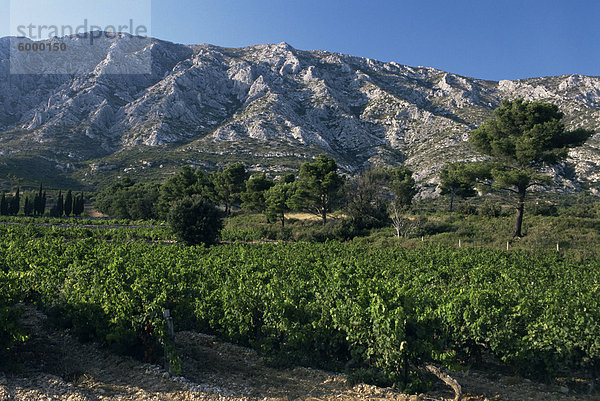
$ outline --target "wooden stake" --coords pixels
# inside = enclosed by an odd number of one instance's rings
[[[163,309],[163,316],[166,322],[168,334],[171,340],[174,340],[175,336],[173,323],[173,319],[170,314],[170,310],[169,309],[165,309],[164,311]]]
[[[460,249],[461,247],[461,239],[459,239],[458,246]]]
[[[506,250],[509,251],[509,241],[507,241],[506,246]]]

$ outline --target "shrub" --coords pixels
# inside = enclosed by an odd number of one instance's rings
[[[536,215],[545,216],[558,216],[558,210],[556,206],[556,205],[549,203],[542,203],[536,202],[531,208],[531,210],[532,214]]]
[[[457,213],[464,215],[476,215],[477,213],[477,209],[475,206],[465,203],[461,203],[455,209]]]
[[[498,217],[500,216],[502,211],[501,207],[497,205],[489,200],[485,200],[479,209],[479,215],[490,218],[494,217]]]
[[[212,203],[201,197],[197,196],[187,197],[173,203],[168,215],[168,222],[171,228],[178,239],[190,245],[199,244],[204,244],[209,245],[214,244],[221,229],[223,227],[222,214]]]

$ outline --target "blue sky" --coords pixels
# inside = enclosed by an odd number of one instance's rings
[[[577,1],[529,0],[471,1],[463,0],[445,1],[431,0],[409,1],[373,0],[369,2],[351,0],[343,1],[319,0],[290,1],[282,0],[181,0],[177,1],[151,1],[151,33],[154,37],[180,43],[209,43],[222,46],[237,47],[253,44],[287,42],[299,49],[318,49],[344,53],[414,66],[429,66],[472,77],[497,80],[578,73],[589,75],[600,75],[600,1],[585,0]],[[72,24],[80,23],[72,9],[73,1],[62,0],[46,1],[14,0],[15,4],[38,3],[43,5],[43,15],[49,22],[73,19]],[[130,0],[122,0],[121,7],[111,8],[106,1],[88,14],[116,24],[128,13],[124,6]],[[8,17],[10,9],[8,0],[0,0],[0,36],[6,36],[10,33]]]

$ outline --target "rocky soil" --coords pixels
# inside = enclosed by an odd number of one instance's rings
[[[350,387],[343,375],[308,368],[276,369],[269,367],[254,351],[222,342],[212,336],[191,332],[177,332],[176,342],[182,353],[184,377],[174,377],[158,366],[143,363],[127,357],[115,355],[93,344],[82,344],[63,330],[55,328],[48,324],[46,316],[33,308],[27,307],[22,322],[30,337],[29,341],[13,350],[10,370],[0,373],[0,401],[92,401],[159,400],[163,401],[210,400],[228,401],[257,400],[281,401],[296,400],[400,400],[405,401],[450,400],[454,394],[441,384],[425,395],[404,395],[391,390],[363,384]],[[559,400],[564,401],[587,400],[600,400],[600,395],[576,394],[565,386],[537,384],[517,377],[503,376],[496,373],[470,371],[453,375],[462,385],[466,400]]]

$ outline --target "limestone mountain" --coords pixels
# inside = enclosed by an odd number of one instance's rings
[[[334,157],[346,172],[352,173],[371,163],[404,164],[415,171],[418,181],[425,186],[436,182],[438,169],[447,161],[478,159],[466,142],[469,133],[486,119],[502,100],[520,97],[557,103],[565,114],[569,128],[582,127],[600,132],[600,77],[575,75],[495,82],[465,77],[427,67],[412,67],[330,52],[297,50],[285,43],[261,45],[235,49],[206,45],[183,45],[152,39],[142,51],[151,56],[151,74],[113,75],[107,67],[120,57],[127,61],[126,35],[118,34],[98,41],[97,50],[104,57],[92,70],[76,75],[10,74],[10,38],[0,39],[0,175],[11,174],[32,182],[57,177],[86,186],[102,185],[118,176],[160,179],[186,163],[211,170],[232,161],[244,161],[251,169],[277,172],[292,168],[320,153],[326,153]],[[571,151],[569,161],[555,173],[566,188],[588,183],[593,186],[600,181],[600,137],[597,133],[583,147]]]

